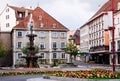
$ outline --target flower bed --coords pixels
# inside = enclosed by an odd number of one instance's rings
[[[76,71],[64,71],[66,72],[60,71],[56,72],[52,75],[56,76],[63,77],[78,78],[105,78],[103,79],[107,78],[105,79],[112,78],[110,79],[115,78],[120,78],[120,72],[116,73],[113,73],[113,72],[109,70],[99,69],[95,69],[93,70],[86,70],[82,71],[84,70]]]
[[[38,70],[34,71],[20,71],[16,72],[18,71],[8,72],[2,72],[1,71],[0,76],[9,76],[24,75],[31,75],[32,74],[33,75],[38,74],[42,75],[55,76],[62,77],[77,78],[81,78],[96,79],[102,79],[100,78],[107,79],[120,79],[120,72],[117,72],[113,73],[113,72],[109,70],[99,69],[100,68],[92,70],[87,70],[73,71],[36,71]]]

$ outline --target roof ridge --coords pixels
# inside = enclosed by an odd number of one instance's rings
[[[34,19],[35,23],[34,22],[35,26],[34,28],[44,29],[43,30],[45,29],[52,30],[59,29],[60,30],[64,30],[68,31],[69,29],[63,25],[58,21],[54,18],[41,8],[40,7],[36,7],[31,13],[33,16],[33,21]],[[24,17],[26,18],[17,25],[12,29],[20,28],[23,27],[21,28],[25,28],[29,20],[29,16],[26,16],[28,17]],[[45,27],[41,28],[43,27],[40,27],[40,23],[45,23]],[[53,23],[54,25],[54,23],[58,25],[54,28],[51,26]],[[38,16],[41,15],[43,19],[41,20],[40,21]],[[24,23],[24,24],[23,25],[23,23]]]
[[[15,10],[16,8],[19,9],[23,8],[28,10],[32,10],[34,9],[30,9],[23,6],[21,7],[8,5],[8,7],[9,7]]]

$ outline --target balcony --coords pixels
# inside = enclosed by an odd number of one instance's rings
[[[105,50],[109,50],[109,46],[101,45],[103,46],[95,46],[90,48],[90,52],[100,51]]]
[[[51,48],[55,51],[56,49],[57,51],[57,47],[56,47]]]

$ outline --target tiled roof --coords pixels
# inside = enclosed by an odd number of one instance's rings
[[[102,12],[108,11],[112,9],[112,0],[110,0],[104,4],[92,17],[92,18],[101,13]],[[118,2],[120,2],[120,0],[114,0],[114,10],[117,10]]]
[[[20,7],[12,6],[9,5],[7,6],[15,10],[16,11],[25,12],[27,10],[32,11],[32,9],[28,9],[23,7]]]
[[[71,30],[69,31],[68,32],[69,37],[71,34],[73,36],[76,30]]]
[[[78,30],[70,30],[68,33],[68,39],[70,40],[71,39],[72,41],[73,39],[76,45],[80,45],[80,31]]]
[[[22,7],[20,7],[12,6],[9,5],[7,6],[15,10],[16,19],[17,18],[19,18],[18,12],[22,12],[25,13],[27,9],[28,12],[26,13],[30,13],[34,10],[30,9],[29,9]]]
[[[43,10],[39,7],[38,7],[34,10],[33,10],[32,14],[32,18],[34,22],[34,29],[41,30],[63,30],[68,31],[69,29],[64,26],[56,20],[51,16],[48,14]],[[15,29],[20,29],[27,28],[27,25],[29,21],[30,15],[28,16],[22,21],[17,25],[13,28]],[[40,25],[41,23],[45,25],[42,27]],[[55,24],[55,27],[51,26],[54,24]],[[41,19],[38,18],[41,17]]]
[[[80,30],[76,30],[73,37],[75,40],[76,45],[80,45]]]

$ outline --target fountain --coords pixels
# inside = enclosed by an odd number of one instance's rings
[[[30,20],[28,24],[29,30],[30,30],[30,34],[25,35],[28,37],[29,37],[30,45],[28,48],[29,50],[29,54],[27,56],[23,56],[21,57],[26,59],[27,67],[32,68],[38,67],[37,60],[39,58],[41,58],[41,56],[35,56],[35,52],[34,41],[34,37],[38,37],[37,36],[36,34],[33,34],[33,29],[34,23],[32,19],[32,13],[30,16]]]

